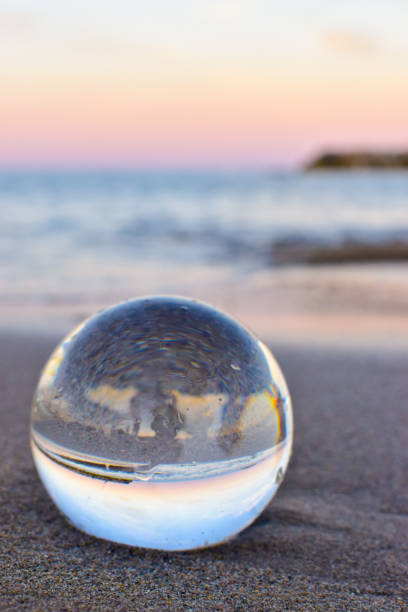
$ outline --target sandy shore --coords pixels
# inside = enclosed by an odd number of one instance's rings
[[[225,273],[214,275],[211,268],[199,276],[181,275],[179,282],[160,283],[159,288],[141,280],[136,289],[130,286],[127,293],[109,291],[79,295],[67,293],[43,294],[6,294],[0,296],[0,329],[16,329],[29,334],[33,332],[50,337],[61,337],[69,332],[84,319],[101,309],[129,298],[151,294],[177,294],[206,301],[236,317],[262,338],[283,344],[333,346],[341,346],[349,350],[362,349],[390,351],[408,349],[408,264],[394,263],[369,265],[293,266],[285,268],[261,269],[246,276],[238,277]]]
[[[0,335],[0,414],[1,498],[0,609],[7,610],[330,610],[408,610],[408,551],[407,542],[408,514],[407,387],[408,352],[399,354],[372,350],[356,351],[280,344],[272,347],[281,363],[293,395],[295,414],[295,442],[293,459],[279,493],[254,525],[230,543],[209,550],[174,554],[134,549],[97,540],[70,527],[49,499],[35,473],[28,445],[28,420],[31,397],[40,369],[58,338],[20,333]]]

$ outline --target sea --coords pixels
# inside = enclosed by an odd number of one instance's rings
[[[4,171],[0,171],[0,296],[5,300],[75,301],[96,298],[103,302],[148,293],[186,293],[188,289],[210,283],[221,290],[233,279],[237,285],[248,283],[252,275],[276,268],[274,246],[285,243],[334,244],[350,240],[377,242],[392,240],[408,240],[408,172],[323,172],[317,173],[258,171],[105,171]]]

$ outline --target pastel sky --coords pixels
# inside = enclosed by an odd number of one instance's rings
[[[339,147],[396,149],[408,147],[408,2],[404,0],[345,0],[336,3],[323,0],[169,0],[74,0],[64,3],[47,0],[0,0],[0,166],[239,166],[266,167],[295,165],[323,149]]]

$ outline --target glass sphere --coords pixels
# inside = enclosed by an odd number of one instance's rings
[[[290,396],[280,368],[268,349],[245,328],[229,316],[201,302],[175,297],[147,297],[121,303],[91,317],[65,338],[52,354],[42,373],[34,397],[31,416],[31,442],[35,463],[44,485],[59,508],[77,528],[98,537],[130,545],[167,550],[184,550],[212,545],[228,539],[253,521],[276,492],[288,464],[292,442],[292,413]]]

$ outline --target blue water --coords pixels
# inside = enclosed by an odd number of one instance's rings
[[[138,273],[154,274],[158,285],[185,271],[190,273],[194,268],[226,266],[240,272],[273,265],[272,246],[277,241],[304,240],[328,243],[353,238],[364,240],[408,239],[408,173],[391,172],[325,173],[318,174],[251,172],[4,172],[0,172],[0,291],[1,295],[24,292],[32,294],[58,293],[68,288],[71,293],[104,290],[110,287],[123,288],[133,283]]]

